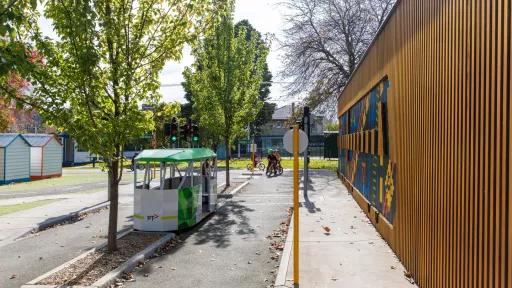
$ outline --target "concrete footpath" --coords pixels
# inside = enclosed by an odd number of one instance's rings
[[[310,172],[311,184],[309,188],[308,197],[304,198],[302,191],[300,197],[300,230],[299,234],[300,264],[300,287],[313,288],[317,287],[386,288],[415,287],[404,275],[404,268],[385,241],[383,240],[344,186],[333,172],[316,170]],[[293,287],[293,271],[292,242],[293,225],[291,225],[276,282],[274,287]]]

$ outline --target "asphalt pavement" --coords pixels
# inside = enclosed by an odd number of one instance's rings
[[[46,230],[4,246],[0,247],[0,287],[5,288],[18,287],[83,253],[84,251],[99,245],[106,241],[106,237],[108,224],[108,210],[102,210],[101,212],[90,215],[81,221],[70,224],[59,226]],[[131,216],[133,213],[133,207],[131,203],[121,202],[119,209],[118,226],[119,230],[127,229],[132,226]]]
[[[281,222],[287,218],[287,209],[292,205],[290,172],[285,172],[285,176],[269,178],[263,177],[254,179],[237,194],[229,200],[209,219],[189,232],[180,235],[182,242],[172,249],[170,253],[152,260],[141,269],[135,272],[136,281],[128,283],[127,287],[171,287],[175,288],[228,287],[266,287],[273,284],[274,272],[279,262],[271,259],[272,254],[269,248],[271,240],[265,238],[279,227]]]
[[[108,210],[103,210],[88,216],[81,221],[56,227],[34,234],[27,233],[40,223],[68,213],[80,210],[107,200],[107,194],[106,189],[98,192],[86,194],[73,193],[52,195],[45,194],[36,196],[24,197],[24,201],[30,201],[59,198],[59,201],[31,209],[5,215],[0,217],[0,288],[11,287],[18,287],[79,255],[84,251],[98,245],[106,240],[105,236],[108,225]],[[132,226],[131,216],[133,212],[133,185],[120,185],[119,230],[127,229]],[[238,181],[246,176],[241,175],[244,171],[232,171],[232,181]],[[15,204],[22,199],[16,198],[0,200],[0,203],[9,204]],[[218,184],[224,183],[225,172],[218,171]],[[88,169],[88,173],[98,173],[98,170]],[[80,173],[86,172],[80,169]]]

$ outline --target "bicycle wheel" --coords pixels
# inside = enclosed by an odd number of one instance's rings
[[[253,167],[251,163],[247,164],[246,168],[247,166],[247,170],[252,171],[252,167]]]
[[[259,170],[264,171],[266,167],[264,163],[260,162],[257,167],[258,167]]]
[[[282,175],[283,173],[283,168],[284,167],[280,166],[277,168],[277,171],[278,175]]]
[[[271,176],[272,172],[272,171],[271,167],[267,167],[266,172],[266,174],[269,178]]]

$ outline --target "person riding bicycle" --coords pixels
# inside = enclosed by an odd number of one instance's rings
[[[268,162],[268,166],[267,167],[268,171],[272,171],[273,169],[275,172],[275,168],[277,164],[277,158],[272,149],[269,149],[268,152],[267,158]]]
[[[277,164],[279,167],[281,163],[281,157],[279,152],[276,148],[273,153],[276,158]]]

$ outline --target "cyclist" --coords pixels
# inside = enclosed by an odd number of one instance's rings
[[[279,151],[276,149],[275,151],[274,149],[274,154],[276,158],[277,162],[277,164],[280,164],[281,158]]]
[[[275,175],[280,174],[282,173],[281,158],[280,154],[278,149],[275,149],[273,153],[276,159],[276,164],[274,168],[275,174]]]
[[[275,175],[276,171],[275,166],[277,163],[277,159],[275,155],[273,150],[269,148],[267,158],[268,161],[267,172],[272,172],[273,170]]]

